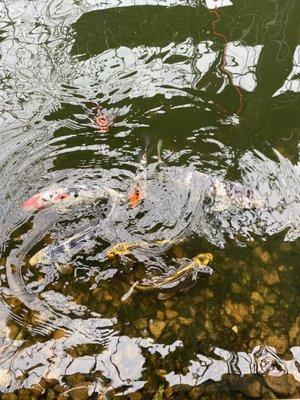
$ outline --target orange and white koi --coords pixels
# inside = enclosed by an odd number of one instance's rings
[[[42,209],[51,206],[59,204],[66,205],[66,206],[75,204],[80,203],[86,203],[93,202],[102,198],[107,198],[112,197],[119,198],[122,196],[115,191],[115,190],[101,186],[91,189],[87,187],[83,186],[74,186],[70,187],[51,187],[33,196],[24,202],[22,205],[23,209],[34,211]]]

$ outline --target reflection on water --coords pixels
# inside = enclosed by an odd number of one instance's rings
[[[299,101],[299,2],[295,1],[215,1],[117,1],[3,0],[0,5],[0,146],[0,224],[1,265],[0,270],[0,389],[4,394],[23,388],[31,388],[33,396],[43,391],[86,398],[94,393],[108,395],[136,393],[137,398],[199,398],[204,394],[217,399],[220,392],[232,399],[238,391],[242,398],[268,396],[297,397],[299,393],[299,274],[297,269],[300,231],[299,117],[296,111]],[[75,202],[69,207],[55,206],[29,212],[20,206],[30,197],[50,187],[86,187],[90,190],[108,186],[125,197],[141,168],[141,154],[146,147],[147,151],[145,199],[135,208],[104,200]],[[134,293],[125,303],[121,298],[136,281],[175,271],[181,261],[207,251],[214,255],[214,275],[198,277],[196,284],[162,301],[157,301],[157,293]],[[35,253],[88,230],[96,227],[83,243],[83,252],[73,252],[63,265],[53,262],[32,266],[28,261]],[[102,256],[106,248],[121,241],[153,240],[170,240],[162,246],[134,251],[134,256],[112,261]],[[263,204],[256,209],[235,207],[246,189],[256,190]],[[111,123],[107,133],[98,130],[93,119],[95,106],[103,107]],[[214,199],[230,189],[235,205]],[[162,154],[157,154],[156,146],[160,138],[163,142]],[[233,186],[228,182],[239,182],[245,186]]]

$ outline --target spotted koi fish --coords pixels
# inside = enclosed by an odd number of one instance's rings
[[[75,186],[71,187],[51,187],[33,196],[24,202],[22,206],[25,210],[34,211],[49,207],[55,205],[61,204],[66,206],[73,205],[77,203],[90,203],[98,200],[104,198],[115,197],[121,198],[121,195],[114,190],[109,188],[104,187],[100,187],[93,189],[91,189],[85,186],[80,186],[76,187]]]
[[[122,301],[126,301],[130,297],[134,290],[145,292],[161,291],[172,290],[180,284],[188,279],[189,279],[193,285],[196,281],[198,273],[204,273],[213,274],[213,269],[207,265],[214,259],[211,253],[203,253],[196,256],[184,264],[178,269],[174,272],[170,273],[166,275],[158,276],[140,281],[135,282],[126,294],[122,297]],[[165,294],[158,297],[161,299],[166,299]]]

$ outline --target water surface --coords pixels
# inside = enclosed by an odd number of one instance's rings
[[[195,2],[176,0],[137,1],[51,0],[2,0],[0,7],[0,180],[0,250],[1,254],[0,295],[0,390],[3,395],[15,392],[21,398],[93,398],[156,399],[300,398],[299,290],[300,180],[299,174],[300,40],[298,0],[210,1]],[[110,206],[97,201],[62,210],[52,207],[34,212],[23,210],[22,203],[35,194],[55,185],[70,187],[84,184],[90,187],[105,185],[126,194],[140,167],[141,156],[147,147],[147,193],[141,206],[117,215],[107,224]],[[215,178],[239,182],[260,193],[264,206],[260,212],[221,213],[217,218],[208,216],[199,202],[204,187],[190,183],[177,186],[155,174],[158,162],[157,146],[162,142],[161,157],[166,169],[197,170]],[[213,253],[213,275],[200,275],[195,286],[160,301],[155,293],[135,293],[126,301],[121,300],[134,281],[178,269],[175,259],[190,258],[203,251]],[[96,238],[88,252],[76,255],[65,266],[47,265],[32,267],[28,261],[37,251],[52,243],[69,237],[103,220],[108,234]],[[176,235],[188,239],[165,248],[158,254],[140,253],[139,261],[102,260],[101,253],[109,246],[119,241]],[[107,133],[100,132],[93,120],[93,110],[98,104],[114,119]]]

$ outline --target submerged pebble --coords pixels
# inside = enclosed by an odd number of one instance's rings
[[[168,308],[165,312],[167,320],[168,319],[173,319],[177,317],[179,315],[177,311],[169,309]]]
[[[245,318],[248,314],[249,312],[249,308],[247,304],[243,303],[235,303],[230,299],[229,299],[225,302],[224,306],[224,310],[228,316],[232,316],[237,322],[242,323]]]
[[[289,340],[288,336],[284,334],[279,334],[281,335],[274,335],[267,338],[266,343],[267,344],[275,348],[278,354],[285,354],[288,349],[289,344]]]
[[[149,329],[151,333],[156,339],[160,337],[163,331],[166,326],[166,322],[159,320],[153,320],[152,322],[150,321],[149,325]]]
[[[285,396],[283,397],[294,395],[296,392],[296,383],[295,379],[291,376],[290,375],[274,376],[267,375],[265,378],[265,381],[268,387],[276,394],[280,396]]]
[[[279,283],[279,277],[277,271],[273,271],[271,272],[267,272],[263,274],[263,280],[265,284],[269,286]]]

